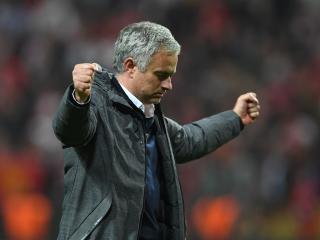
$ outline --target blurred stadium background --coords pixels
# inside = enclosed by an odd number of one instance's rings
[[[169,27],[182,46],[177,73],[174,79],[174,89],[163,102],[165,114],[183,124],[208,115],[232,108],[237,96],[249,90],[256,91],[262,103],[262,115],[256,124],[244,130],[240,137],[215,152],[195,162],[179,167],[181,181],[184,193],[189,232],[189,239],[242,239],[247,240],[268,239],[320,239],[320,146],[319,124],[320,118],[320,0],[158,0],[23,0],[1,0],[0,5],[0,230],[0,240],[55,240],[61,212],[61,202],[63,195],[63,168],[62,151],[51,129],[51,119],[64,90],[71,81],[71,73],[74,64],[81,62],[97,62],[104,66],[111,66],[113,43],[119,30],[128,23],[143,20],[155,21]]]

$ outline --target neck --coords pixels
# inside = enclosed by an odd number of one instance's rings
[[[128,79],[127,75],[126,77],[124,73],[117,73],[115,76],[117,80],[118,80],[120,84],[124,86],[131,92],[130,86],[128,85],[130,85]]]
[[[144,103],[137,95],[133,85],[132,79],[129,78],[126,73],[118,73],[117,75],[116,73],[116,78],[121,85],[125,87],[128,91],[141,101],[143,103]]]

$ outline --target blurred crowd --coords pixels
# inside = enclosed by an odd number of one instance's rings
[[[177,72],[173,81],[174,90],[163,99],[163,109],[166,115],[182,124],[232,108],[238,96],[248,91],[255,91],[261,101],[262,113],[259,119],[254,125],[246,127],[240,136],[215,152],[197,161],[179,166],[180,178],[184,194],[190,240],[211,240],[218,239],[271,240],[320,239],[320,128],[320,0],[153,0],[1,0],[0,6],[0,240],[56,240],[63,195],[63,163],[61,146],[54,136],[51,127],[52,116],[65,89],[72,81],[71,74],[74,64],[81,62],[97,62],[111,69],[112,64],[113,44],[120,29],[131,22],[146,20],[157,22],[168,27],[182,46]]]

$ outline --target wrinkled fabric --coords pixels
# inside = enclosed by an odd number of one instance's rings
[[[114,76],[105,69],[100,73],[96,73],[92,90],[91,101],[87,104],[80,106],[71,101],[69,97],[73,90],[73,85],[69,86],[64,95],[53,121],[53,128],[56,135],[63,145],[64,157],[64,190],[63,209],[58,240],[101,239],[137,239],[141,220],[145,190],[146,151],[145,146],[146,137],[143,130],[143,114],[132,106],[117,88]],[[163,220],[160,224],[163,234],[163,239],[178,240],[186,239],[186,230],[182,195],[176,168],[176,163],[184,163],[200,157],[212,151],[237,136],[241,129],[239,118],[233,111],[228,111],[182,126],[170,119],[163,116],[160,105],[156,105],[155,114],[155,123],[157,128],[156,139],[161,157],[161,167],[163,171],[163,186],[164,195],[161,201],[161,212]]]

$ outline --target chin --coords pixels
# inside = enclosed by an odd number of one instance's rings
[[[162,98],[160,97],[152,96],[154,97],[152,97],[148,99],[146,99],[145,103],[148,104],[159,104],[160,103]]]
[[[159,104],[161,102],[161,98],[155,98],[157,99],[152,99],[151,102],[153,104]]]

